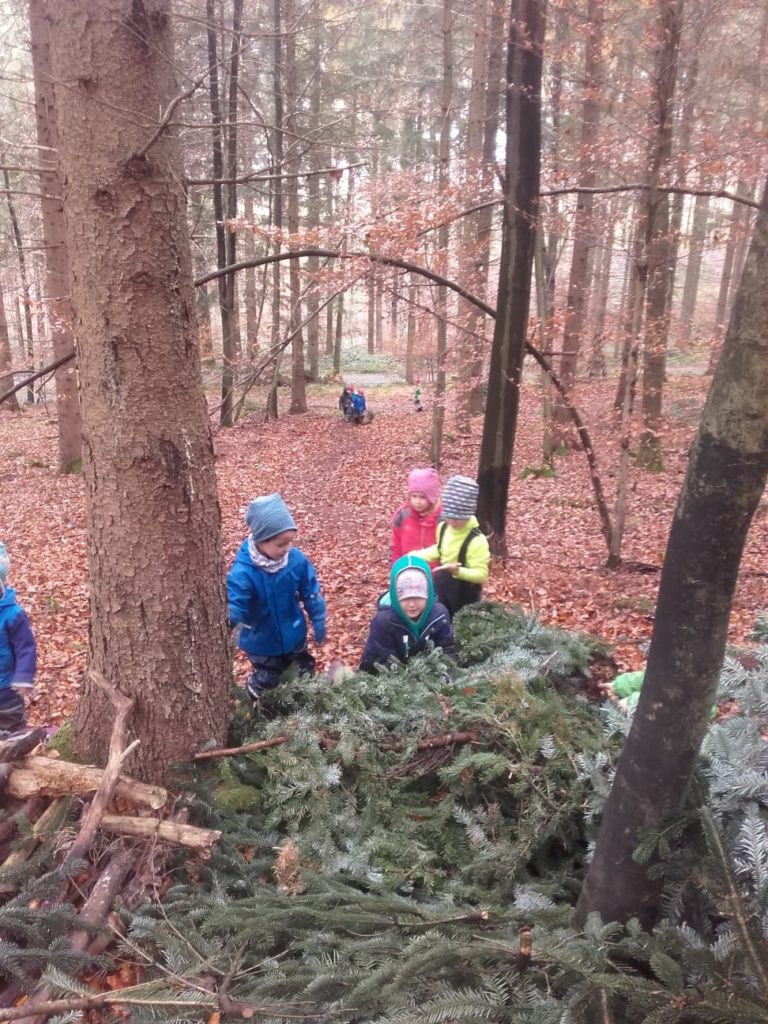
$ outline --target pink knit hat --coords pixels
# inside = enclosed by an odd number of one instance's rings
[[[433,467],[413,469],[408,475],[407,480],[407,492],[409,495],[415,492],[424,494],[433,506],[437,504],[440,494],[440,481],[438,473]]]

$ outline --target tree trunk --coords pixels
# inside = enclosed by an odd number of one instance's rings
[[[412,386],[415,382],[415,361],[414,354],[416,327],[415,305],[416,301],[416,283],[414,274],[409,274],[408,295],[408,308],[406,334],[405,377],[405,383]]]
[[[593,300],[591,308],[592,320],[592,354],[590,362],[590,376],[601,376],[606,374],[605,329],[616,225],[618,202],[614,196],[608,207],[603,234],[603,248],[599,261],[599,267],[596,273],[593,291]]]
[[[13,387],[13,373],[10,372],[13,366],[4,300],[2,290],[0,287],[0,394]],[[21,411],[15,392],[5,400],[3,407],[6,411],[17,412]]]
[[[450,140],[452,117],[453,85],[453,0],[443,0],[442,9],[443,72],[441,99],[441,122],[438,155],[438,182],[440,193],[445,195],[449,184]],[[438,285],[436,291],[437,336],[436,357],[436,373],[434,394],[430,456],[432,465],[439,468],[441,463],[443,430],[445,416],[448,302],[448,293],[446,285]],[[443,273],[447,272],[449,257],[450,228],[445,219],[438,230],[438,248],[443,261]]]
[[[693,217],[688,252],[688,258],[681,302],[680,317],[682,322],[681,347],[685,350],[690,344],[693,333],[694,319],[704,248],[708,227],[710,196],[697,196],[694,204]]]
[[[369,355],[375,354],[375,343],[376,339],[375,324],[376,305],[375,300],[375,269],[373,264],[371,264],[366,275],[367,317],[367,351]]]
[[[479,0],[474,9],[473,48],[467,118],[465,163],[465,186],[470,196],[479,193],[483,164],[483,139],[485,95],[488,85],[488,0]],[[482,315],[474,304],[460,297],[457,308],[459,383],[456,424],[460,433],[469,434],[471,397],[474,390],[474,367],[483,350],[478,335],[484,322]],[[478,248],[476,218],[466,217],[461,225],[459,254],[462,264],[467,267],[463,283],[470,293],[482,296],[483,279],[481,275],[483,252]]]
[[[672,146],[673,108],[681,30],[682,0],[659,0],[659,31],[660,41],[655,80],[654,134],[655,138],[651,159],[653,169],[652,186],[649,196],[649,241],[646,248],[648,273],[645,322],[642,398],[644,428],[639,441],[637,458],[639,465],[654,471],[662,470],[661,417],[674,269],[673,256],[674,248],[670,225],[670,194],[658,190],[657,185],[671,159]]]
[[[254,361],[259,349],[258,337],[259,323],[256,283],[256,274],[255,267],[248,267],[244,272],[245,277],[244,296],[246,331],[246,340],[245,349],[249,363]],[[244,196],[244,215],[246,222],[250,225],[254,225],[254,215],[253,194],[251,188],[246,188]],[[256,252],[255,237],[253,231],[246,229],[244,233],[244,253],[246,260],[254,259]]]
[[[274,128],[272,134],[272,171],[275,176],[272,180],[272,224],[276,234],[275,250],[279,252],[282,247],[281,237],[283,222],[283,185],[282,181],[284,149],[284,108],[282,71],[283,61],[282,10],[281,0],[273,0],[272,6],[273,18],[273,90]],[[276,260],[272,267],[272,321],[271,344],[273,351],[279,345],[281,334],[281,279],[280,262]],[[269,392],[266,410],[267,418],[278,419],[278,390],[276,384]]]
[[[296,248],[299,229],[299,203],[298,182],[299,160],[297,148],[298,144],[298,108],[299,98],[296,57],[296,24],[297,12],[295,0],[285,0],[285,58],[286,129],[289,139],[286,162],[286,186],[289,247]],[[291,260],[289,272],[291,305],[289,323],[289,332],[292,337],[292,378],[290,414],[306,413],[307,407],[301,305],[301,273],[299,260]]]
[[[215,0],[206,0],[207,36],[209,70],[209,92],[211,115],[212,147],[213,197],[217,260],[217,267],[221,269],[227,265],[227,248],[222,185],[224,160],[223,147],[221,102],[219,80],[217,27],[215,19]],[[231,275],[224,275],[217,280],[222,331],[222,367],[220,423],[224,427],[234,426],[234,376],[236,356],[234,347],[232,323],[233,317]]]
[[[225,177],[229,179],[226,188],[226,218],[233,223],[238,217],[238,204],[237,185],[234,181],[238,171],[238,92],[240,53],[242,43],[241,32],[243,0],[233,0],[232,32],[228,89],[226,153],[225,168]],[[238,275],[232,274],[227,277],[228,298],[231,320],[231,344],[235,360],[239,360],[242,354],[242,348],[237,291]],[[225,250],[227,265],[233,265],[237,259],[237,232],[228,226],[225,232]]]
[[[506,546],[505,532],[509,482],[519,406],[519,388],[528,319],[540,173],[542,52],[546,9],[544,0],[511,0],[507,46],[506,97],[506,142],[502,242],[495,326],[478,476],[480,488],[478,512],[482,528],[488,534],[494,553],[503,554]]]
[[[31,296],[23,243],[15,207],[12,196],[10,180],[8,171],[4,169],[3,173],[8,211],[12,229],[11,234],[13,245],[16,251],[22,288],[23,326],[22,330],[22,318],[20,318],[20,349],[27,358],[30,372],[34,372],[35,365],[34,350],[34,337]],[[34,404],[34,388],[30,385],[27,389],[26,403]]]
[[[306,300],[308,321],[307,326],[307,341],[309,360],[310,376],[313,381],[317,381],[319,377],[320,320],[318,315],[319,299],[317,276],[319,269],[319,258],[313,257],[307,261],[307,269],[310,282]],[[321,110],[322,57],[321,38],[322,19],[316,15],[313,29],[312,80],[310,102],[311,132],[317,134],[322,131]],[[320,225],[321,211],[320,176],[319,171],[322,165],[320,146],[316,141],[309,151],[309,166],[310,174],[307,180],[307,210],[309,230],[316,232]]]
[[[658,826],[678,811],[685,797],[707,726],[724,654],[730,608],[745,540],[768,477],[768,346],[768,182],[723,349],[702,414],[667,544],[644,685],[603,816],[596,849],[575,913],[580,926],[589,912],[598,911],[604,921],[625,921],[635,916],[648,928],[658,919],[662,881],[659,875],[649,878],[649,866],[632,859],[642,829]]]
[[[44,197],[41,201],[42,227],[46,261],[45,293],[51,334],[54,361],[73,351],[72,308],[70,296],[69,259],[66,244],[66,229],[62,204],[59,198],[62,186],[57,166],[58,136],[53,80],[51,75],[49,25],[46,0],[29,0],[30,39],[34,79],[36,124],[40,163],[51,168],[39,174],[41,191]],[[82,457],[80,408],[77,390],[77,371],[73,361],[59,367],[55,374],[58,433],[58,471],[64,474],[80,471]]]
[[[201,378],[180,145],[169,127],[152,128],[175,94],[169,0],[76,0],[51,10],[52,61],[60,128],[60,156],[76,318],[75,330],[82,399],[85,491],[90,589],[90,665],[115,685],[138,698],[131,725],[142,746],[126,767],[143,780],[163,781],[172,763],[185,760],[209,740],[222,741],[227,728],[230,671],[223,583],[224,570],[211,436]],[[113,718],[102,693],[88,677],[74,715],[74,746],[81,759],[105,759]],[[114,118],[117,109],[132,111],[130,119]]]
[[[589,269],[590,253],[594,243],[593,207],[595,198],[589,193],[578,193],[573,232],[573,248],[564,321],[562,352],[559,367],[559,379],[570,396],[574,388],[585,326],[589,284]],[[594,152],[598,136],[599,118],[598,96],[602,71],[601,53],[604,30],[603,0],[588,0],[584,77],[584,97],[582,107],[582,123],[579,150],[581,154],[578,178],[581,184],[588,188],[594,187],[597,181],[597,166]],[[575,444],[569,412],[558,393],[555,399],[554,418],[558,440]]]

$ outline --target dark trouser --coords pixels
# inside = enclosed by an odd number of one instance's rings
[[[257,699],[262,691],[273,689],[279,685],[283,673],[291,667],[296,666],[299,675],[314,675],[316,661],[308,652],[305,645],[301,647],[288,654],[271,656],[265,655],[254,655],[249,657],[254,668],[247,682],[247,691],[253,700]]]
[[[9,688],[0,690],[0,740],[25,730],[26,726],[24,703],[21,697],[13,690]]]
[[[470,583],[456,578],[446,571],[434,573],[433,579],[437,600],[445,606],[452,618],[460,609],[466,605],[478,602],[481,598],[482,588],[480,584]]]

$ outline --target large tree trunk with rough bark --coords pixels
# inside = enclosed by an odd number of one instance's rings
[[[493,552],[503,554],[505,550],[505,528],[509,482],[519,406],[519,388],[525,347],[533,261],[540,173],[542,53],[546,7],[544,0],[511,0],[507,46],[506,95],[506,143],[502,240],[494,336],[478,475],[480,488],[478,512],[481,525],[489,536]]]
[[[223,740],[228,716],[229,666],[220,528],[211,436],[201,377],[180,147],[170,128],[158,122],[175,94],[169,0],[73,0],[51,8],[52,59],[60,128],[60,149],[82,403],[90,600],[90,665],[137,701],[131,725],[141,744],[128,767],[138,777],[161,782],[172,762],[185,760],[210,739]],[[74,746],[81,759],[105,760],[113,717],[102,693],[87,679],[74,715]],[[131,117],[115,117],[115,110],[130,111]]]
[[[625,921],[635,916],[648,927],[658,919],[661,879],[632,858],[643,829],[657,826],[677,812],[685,797],[708,723],[725,649],[729,614],[745,539],[768,478],[768,333],[768,183],[721,356],[702,415],[670,533],[662,574],[647,668],[639,702],[604,813],[595,852],[577,908],[577,920],[581,925],[590,911],[599,911],[604,921]]]
[[[50,31],[46,0],[29,0],[30,35],[35,95],[35,112],[40,165],[49,168],[40,172],[42,224],[46,263],[45,295],[50,326],[54,361],[68,354],[74,347],[69,277],[69,260],[66,242],[66,228],[61,200],[61,182],[57,165],[58,132],[50,58]],[[58,368],[55,374],[58,433],[58,460],[60,473],[79,471],[81,459],[81,425],[75,362],[71,361]]]

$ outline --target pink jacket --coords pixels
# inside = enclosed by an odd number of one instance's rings
[[[389,554],[391,564],[401,557],[415,550],[432,546],[436,543],[436,532],[441,513],[441,507],[439,503],[433,510],[419,517],[407,503],[400,507],[393,518]],[[437,566],[438,561],[430,563],[431,567]]]

